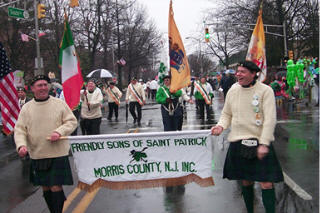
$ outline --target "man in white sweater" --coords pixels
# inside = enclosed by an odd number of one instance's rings
[[[68,155],[70,147],[67,139],[61,139],[61,136],[67,136],[77,127],[77,121],[70,108],[64,101],[49,95],[49,88],[48,84],[50,80],[46,75],[38,75],[33,80],[31,84],[31,89],[35,97],[23,106],[20,112],[14,131],[16,147],[20,157],[24,157],[28,152],[31,159],[30,176],[30,180],[34,185],[38,185],[42,187],[45,200],[51,212],[62,212],[64,202],[66,198],[63,191],[62,185],[72,185],[73,181],[72,174],[68,158]]]
[[[218,124],[211,129],[212,135],[220,135],[226,128],[231,127],[231,131],[228,137],[230,144],[224,166],[223,177],[232,180],[242,180],[242,193],[247,209],[248,213],[253,213],[253,187],[254,181],[259,181],[262,189],[262,200],[267,213],[275,213],[275,195],[273,183],[283,181],[282,171],[271,142],[274,141],[274,131],[276,123],[276,107],[274,94],[272,88],[258,81],[257,80],[257,73],[261,70],[256,64],[250,61],[245,61],[239,63],[236,75],[238,82],[231,87],[226,96],[225,104]]]
[[[83,90],[81,90],[80,94],[81,102],[82,100],[81,111],[81,117],[84,127],[86,136],[87,135],[95,135],[100,134],[100,129],[102,114],[101,109],[103,98],[103,96],[101,91],[98,87],[97,89],[94,79],[90,79],[87,84],[87,88]]]

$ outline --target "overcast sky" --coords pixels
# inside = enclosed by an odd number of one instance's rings
[[[194,36],[203,30],[202,16],[203,12],[202,11],[208,8],[212,8],[215,6],[213,1],[207,0],[173,0],[173,5],[174,17],[178,28],[182,38],[190,36]],[[168,13],[170,0],[138,0],[138,2],[145,6],[147,10],[149,17],[154,20],[159,30],[164,33],[168,33]]]

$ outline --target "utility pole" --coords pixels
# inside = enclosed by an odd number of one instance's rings
[[[201,44],[201,39],[189,36],[189,37],[184,38],[187,39],[192,39],[197,41],[198,42],[199,50],[198,58],[200,62],[200,76],[204,75],[203,74],[203,58]]]
[[[265,34],[274,35],[274,36],[283,37],[284,39],[284,56],[286,56],[288,55],[287,44],[286,29],[286,25],[285,20],[282,25],[272,25],[266,24],[262,25],[265,27]],[[217,26],[214,31],[217,32],[226,32],[231,25],[233,28],[237,27],[242,29],[253,30],[253,29],[243,27],[246,26],[254,26],[257,24],[245,23],[229,23],[226,25],[222,23],[216,22],[212,22],[214,23],[205,24],[208,26],[213,25]],[[268,27],[282,28],[283,30],[283,34],[268,32]],[[219,28],[219,26],[224,26],[223,28]]]
[[[114,74],[115,72],[115,67],[114,52],[114,44],[113,35],[113,31],[111,32],[111,36],[112,48],[111,46],[112,54],[112,70]]]
[[[116,10],[117,26],[117,38],[118,52],[117,50],[118,54],[118,61],[119,61],[121,57],[121,53],[120,36],[120,30],[119,15],[118,4],[118,0],[116,0]],[[120,63],[118,63],[118,82],[119,88],[121,91],[122,87],[122,70],[121,70],[122,68]]]
[[[38,18],[37,14],[38,14],[37,4],[38,4],[37,0],[34,0],[34,12],[35,26],[35,30],[36,46],[36,50],[37,56],[35,60],[35,70],[34,75],[44,74],[42,65],[43,67],[42,58],[40,56],[40,48],[39,31],[39,25]]]
[[[286,23],[287,22],[283,21],[283,26],[282,24],[283,28],[283,32],[284,44],[284,56],[288,56],[287,42],[286,29]]]

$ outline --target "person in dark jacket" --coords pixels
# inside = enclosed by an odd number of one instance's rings
[[[236,79],[233,74],[232,75],[228,69],[223,76],[220,83],[220,87],[223,89],[224,97],[225,100],[226,96],[226,95],[228,91],[231,87],[236,81]]]
[[[17,90],[19,101],[18,99],[20,108],[21,109],[24,104],[31,100],[31,99],[26,96],[26,92],[25,88],[21,87],[18,87]]]

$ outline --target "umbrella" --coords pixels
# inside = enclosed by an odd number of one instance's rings
[[[235,74],[235,70],[231,69],[229,69],[225,71],[225,74],[229,74],[227,73],[231,74]]]
[[[95,70],[91,72],[87,75],[87,78],[111,78],[113,77],[111,73],[109,73],[111,72],[105,69],[98,69],[96,70]]]

